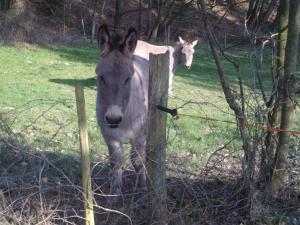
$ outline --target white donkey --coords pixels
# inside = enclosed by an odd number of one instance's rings
[[[134,53],[136,55],[146,59],[147,60],[149,60],[149,53],[156,54],[160,54],[164,53],[169,50],[170,54],[169,78],[169,95],[172,95],[172,86],[174,74],[179,65],[183,64],[186,70],[190,69],[192,64],[194,52],[195,52],[194,48],[198,42],[198,40],[194,40],[193,42],[188,42],[179,37],[179,42],[172,46],[161,46],[153,45],[143,41],[138,40],[140,41],[137,42],[137,46]]]
[[[110,35],[109,31],[106,25],[102,25],[99,29],[97,35],[98,43],[102,56],[96,67],[97,81],[97,91],[96,110],[97,120],[109,150],[110,161],[112,168],[110,182],[111,193],[116,194],[121,193],[122,179],[122,170],[124,159],[124,155],[122,147],[123,143],[129,140],[132,146],[131,155],[131,160],[134,167],[139,176],[139,186],[144,188],[146,184],[146,180],[144,164],[145,158],[146,130],[146,122],[148,110],[148,92],[149,62],[141,57],[133,55],[137,44],[137,33],[134,28],[130,28],[125,38],[118,34]]]

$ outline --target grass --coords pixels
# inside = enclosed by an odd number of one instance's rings
[[[40,46],[27,49],[19,49],[7,46],[0,47],[0,76],[1,80],[0,99],[0,108],[3,115],[9,122],[13,129],[26,137],[32,145],[39,148],[72,155],[79,154],[77,123],[74,92],[75,83],[82,83],[85,87],[87,113],[89,124],[89,134],[92,156],[95,161],[103,154],[107,154],[107,149],[101,137],[95,118],[95,97],[96,93],[94,77],[95,66],[99,57],[96,47],[89,44],[79,46]],[[228,107],[223,94],[214,62],[209,50],[206,45],[198,45],[191,70],[187,71],[180,67],[175,77],[174,90],[176,97],[169,99],[169,107],[180,107],[188,101],[195,102],[187,105],[180,109],[180,113],[203,116],[207,116],[222,120],[234,120],[233,113]],[[169,119],[168,140],[168,153],[180,156],[191,156],[187,166],[193,169],[199,167],[199,160],[204,163],[210,153],[228,142],[234,137],[239,137],[235,125],[218,122],[213,122],[185,117],[182,117],[178,120]],[[230,52],[241,65],[241,72],[246,92],[246,100],[250,103],[255,95],[259,95],[258,86],[252,66],[249,62],[254,58],[249,56],[249,50],[245,47],[230,50]],[[263,76],[263,83],[267,90],[272,89],[269,75],[269,51],[265,50],[263,59],[264,63],[260,70]],[[225,68],[229,79],[234,86],[239,85],[232,65],[225,63]],[[241,149],[240,141],[236,140],[229,145],[233,149]],[[293,128],[298,130],[300,126],[300,119],[296,118]]]
[[[94,108],[95,96],[95,91],[94,80],[90,79],[94,74],[94,67],[97,61],[98,55],[95,49],[89,46],[79,48],[67,47],[53,47],[45,46],[31,49],[18,49],[10,47],[2,47],[0,56],[1,74],[1,91],[0,95],[1,103],[1,109],[7,112],[12,126],[16,131],[24,131],[25,135],[32,139],[32,143],[39,146],[51,142],[51,147],[57,145],[57,150],[62,151],[76,152],[78,148],[76,137],[77,135],[77,121],[74,97],[74,85],[78,82],[82,82],[86,87],[86,95],[88,119],[91,121],[89,130],[91,141],[95,141],[92,146],[96,148],[103,149],[96,146],[100,141],[98,129],[95,125],[95,112]]]

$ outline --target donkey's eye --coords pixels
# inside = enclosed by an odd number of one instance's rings
[[[131,77],[129,77],[126,79],[124,84],[126,85],[131,79]]]
[[[100,83],[105,84],[105,80],[102,75],[101,77],[100,75],[99,80],[100,78]]]

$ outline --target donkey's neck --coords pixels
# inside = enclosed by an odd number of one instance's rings
[[[180,44],[176,43],[176,44],[170,47],[170,48],[172,51],[172,56],[170,62],[173,74],[175,72],[178,67],[181,63],[181,56],[182,52],[181,54],[182,46]]]

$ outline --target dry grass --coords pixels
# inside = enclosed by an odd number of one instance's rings
[[[168,193],[168,213],[170,224],[179,225],[214,224],[295,224],[299,219],[299,194],[291,185],[280,199],[265,199],[258,189],[250,200],[249,190],[245,187],[244,182],[240,177],[240,160],[238,155],[227,152],[224,148],[220,148],[212,154],[206,165],[199,175],[188,172],[179,166],[182,159],[175,156],[170,158],[167,183]],[[80,163],[78,158],[30,148],[23,137],[12,132],[5,122],[1,119],[0,166],[0,223],[4,225],[15,224],[42,224],[46,225],[59,224],[84,224],[80,173]],[[93,162],[92,178],[95,201],[95,209],[97,224],[136,224],[148,224],[147,197],[146,193],[137,191],[134,186],[136,178],[134,170],[124,170],[122,195],[118,204],[110,205],[109,187],[108,183],[109,177],[107,162],[107,158],[103,158],[101,164]],[[119,212],[111,212],[112,209]]]

